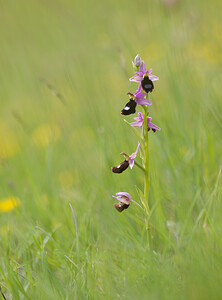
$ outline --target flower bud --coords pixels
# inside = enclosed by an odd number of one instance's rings
[[[141,59],[138,53],[136,56],[137,57],[135,57],[133,62],[132,63],[134,68],[138,68],[140,65]]]

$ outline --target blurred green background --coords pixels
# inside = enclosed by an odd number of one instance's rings
[[[1,250],[0,267],[1,271],[0,284],[2,291],[7,299],[221,299],[222,274],[221,165],[221,131],[222,127],[221,108],[222,27],[221,18],[222,2],[218,0],[208,1],[169,0],[107,1],[73,1],[69,0],[41,1],[0,1],[0,208],[0,244]],[[135,200],[139,202],[135,186],[142,188],[143,180],[142,172],[135,168],[120,175],[111,173],[111,167],[121,162],[120,152],[132,153],[136,150],[137,140],[119,113],[128,100],[127,92],[134,92],[138,86],[127,79],[135,74],[131,63],[137,53],[145,60],[147,67],[152,68],[154,74],[160,77],[150,98],[153,104],[149,111],[154,123],[161,127],[161,131],[155,134],[150,133],[150,158],[151,180],[150,203],[152,207],[153,249],[149,249],[144,228],[143,214],[134,204],[120,215],[113,207],[114,200],[110,196],[120,191],[129,192]],[[74,209],[78,226],[78,236],[69,202]],[[128,116],[127,121],[133,121],[133,116]]]

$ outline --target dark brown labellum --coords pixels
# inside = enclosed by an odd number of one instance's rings
[[[125,160],[125,162],[124,160],[121,164],[120,162],[120,165],[116,167],[112,167],[112,172],[115,173],[119,173],[119,174],[121,173],[128,168],[129,164],[129,162]]]
[[[133,99],[129,99],[131,100],[126,104],[124,108],[121,112],[122,115],[127,115],[134,114],[136,112],[136,108],[137,104]]]
[[[155,134],[156,130],[156,129],[151,128],[148,128],[148,131],[150,131],[150,129],[152,129],[152,130]]]
[[[141,84],[143,89],[146,93],[151,92],[153,91],[154,87],[153,83],[149,78],[148,76],[144,76],[143,81],[142,79]]]
[[[117,203],[119,204],[115,203],[114,206],[119,212],[121,212],[129,207],[129,205],[122,203]]]

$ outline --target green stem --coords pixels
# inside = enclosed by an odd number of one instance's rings
[[[144,166],[145,170],[144,187],[144,194],[145,202],[147,206],[147,213],[149,214],[149,193],[149,151],[148,138],[147,121],[148,110],[147,106],[143,106],[144,110],[144,148]]]
[[[147,218],[146,219],[146,223],[147,237],[149,242],[150,248],[152,243],[151,234],[149,223],[150,214],[149,205],[149,150],[148,135],[147,124],[148,108],[147,106],[143,106],[144,110],[144,115],[143,113],[144,119],[143,135],[144,137],[144,166],[145,170],[144,185],[144,206]],[[147,92],[146,98],[148,99],[148,94]]]
[[[145,168],[138,162],[134,160],[135,165],[141,169],[141,170],[145,172]]]

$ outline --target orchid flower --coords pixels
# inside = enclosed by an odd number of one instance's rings
[[[139,117],[133,118],[137,121],[135,122],[130,123],[131,126],[136,127],[141,127],[143,126],[144,118],[143,114],[140,112],[139,111],[138,116]],[[147,116],[147,126],[148,132],[151,128],[153,131],[153,132],[160,131],[161,129],[161,128],[150,122],[152,118]]]
[[[136,112],[136,108],[137,104],[140,105],[152,105],[152,102],[144,97],[146,96],[146,93],[141,93],[142,89],[141,91],[138,90],[133,94],[129,92],[127,94],[129,95],[130,99],[129,103],[128,101],[127,103],[121,112],[121,114],[125,115],[129,115],[134,113]]]
[[[149,100],[143,97],[147,96],[146,95],[146,93],[141,93],[141,91],[139,91],[139,89],[132,95],[131,93],[127,93],[130,95],[134,97],[135,98],[135,102],[139,105],[152,105],[152,102]]]
[[[130,166],[131,170],[132,169],[134,165],[134,161],[138,153],[140,147],[140,143],[139,142],[136,150],[137,151],[133,153],[130,155],[125,154],[127,153],[122,152],[121,155],[124,155],[125,159],[125,160],[116,167],[112,167],[112,172],[115,173],[119,174],[123,172],[125,170]]]
[[[114,206],[119,212],[122,212],[123,210],[128,208],[130,204],[131,200],[131,195],[129,193],[125,192],[119,192],[115,194],[117,195],[115,196],[111,196],[114,198],[118,200],[119,202],[120,203],[115,203]]]
[[[135,75],[128,80],[141,83],[139,85],[138,91],[141,92],[143,88],[143,90],[147,93],[152,91],[154,87],[152,82],[160,79],[156,76],[151,74],[152,73],[152,69],[146,69],[145,63],[146,62],[142,61],[140,63],[140,71],[134,72],[137,74]]]

